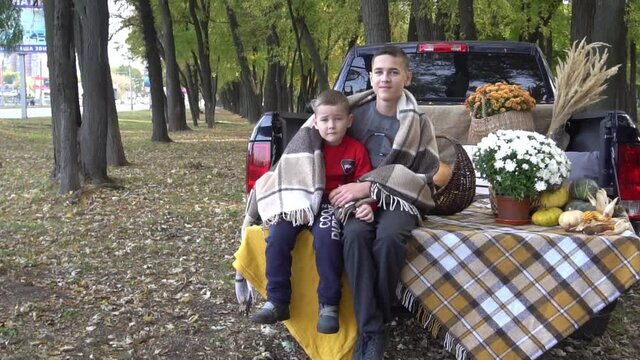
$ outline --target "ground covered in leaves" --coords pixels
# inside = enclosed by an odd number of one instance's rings
[[[170,134],[175,142],[169,144],[153,143],[148,112],[120,113],[120,126],[126,153],[131,166],[108,169],[118,188],[87,188],[76,194],[58,194],[58,185],[48,179],[53,162],[50,123],[48,119],[0,120],[0,359],[127,359],[146,358],[181,359],[307,359],[303,351],[282,325],[257,327],[239,313],[234,292],[233,254],[239,244],[239,230],[243,212],[244,158],[251,127],[244,119],[222,112],[214,129],[198,128],[192,131]],[[640,359],[640,300],[636,286],[620,299],[605,335],[592,341],[568,339],[546,354],[544,359]],[[425,331],[412,319],[403,319],[393,325],[386,355],[389,359],[454,359],[437,342],[428,338]]]

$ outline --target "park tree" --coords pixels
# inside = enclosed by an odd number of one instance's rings
[[[0,46],[9,49],[13,49],[22,41],[23,31],[20,19],[20,9],[14,4],[13,0],[0,0]]]
[[[165,142],[172,142],[168,135],[165,111],[165,99],[163,87],[162,68],[157,44],[158,40],[157,34],[154,23],[154,17],[150,2],[150,0],[138,0],[136,4],[136,10],[141,23],[143,39],[144,39],[145,58],[147,63],[150,83],[152,119],[152,141]]]
[[[291,13],[293,23],[298,32],[301,41],[305,44],[313,65],[318,82],[318,93],[329,88],[328,76],[325,70],[326,63],[324,64],[319,53],[319,51],[316,45],[316,41],[313,36],[309,28],[305,19],[304,12],[302,10],[296,14]]]
[[[80,59],[83,90],[83,105],[82,124],[80,130],[81,158],[84,183],[98,184],[110,182],[107,173],[107,143],[109,123],[117,124],[117,116],[108,56],[108,22],[109,14],[107,0],[74,0],[74,8],[76,17],[75,42]],[[119,138],[119,129],[118,135],[112,134]]]
[[[129,164],[126,158],[120,134],[117,110],[115,103],[115,96],[113,92],[113,81],[107,53],[105,53],[106,61],[101,63],[100,67],[106,73],[98,79],[105,81],[101,84],[104,86],[104,97],[95,97],[92,101],[104,101],[106,108],[106,120],[107,124],[106,137],[106,161],[107,165],[118,166],[125,166]],[[95,32],[88,35],[84,33],[83,21],[92,21],[82,19],[76,11],[74,19],[74,36],[75,48],[82,77],[83,85],[83,89],[90,88],[90,90],[95,83],[85,84],[85,81],[93,81],[95,73],[85,74],[86,71],[91,71],[95,70],[94,63],[95,58],[91,50],[94,45],[89,45],[89,50],[83,42],[92,39],[87,36],[94,36]],[[82,95],[83,99],[96,95],[91,92],[84,91]],[[90,104],[92,100],[89,98],[85,104]]]
[[[454,37],[448,36],[451,20],[452,8],[450,2],[444,1],[439,1],[411,0],[411,12],[415,25],[410,27],[411,30],[409,35],[412,41],[427,41],[446,40]]]
[[[632,114],[636,104],[634,99],[630,99],[626,79],[627,49],[625,12],[626,0],[572,0],[571,30],[571,41],[578,41],[586,37],[586,42],[602,42],[608,44],[607,50],[609,54],[607,61],[607,67],[623,64],[615,75],[608,79],[606,88],[602,93],[606,98],[588,107],[589,110],[620,109]]]
[[[232,36],[233,41],[238,63],[240,67],[240,91],[242,95],[239,99],[240,101],[240,114],[248,118],[250,122],[255,123],[259,119],[261,108],[261,103],[256,90],[256,83],[250,68],[243,42],[239,33],[239,29],[240,25],[237,19],[235,11],[230,5],[229,0],[223,0],[228,19],[230,32]]]
[[[211,62],[209,35],[209,27],[211,11],[211,0],[189,0],[188,7],[194,29],[197,42],[197,61],[201,87],[204,104],[205,120],[209,128],[212,128],[215,122],[215,99],[217,86],[212,79]]]
[[[81,185],[78,146],[78,132],[81,122],[78,94],[73,23],[74,12],[72,0],[50,0],[43,3],[45,20],[48,62],[48,67],[51,74],[50,78],[53,146],[54,150],[54,168],[52,172],[52,178],[60,181],[60,192],[65,193],[79,189]]]
[[[473,0],[458,0],[458,10],[460,26],[459,29],[460,36],[459,37],[460,39],[469,40],[474,40],[477,38],[474,19],[474,10],[473,6],[474,2]]]
[[[165,65],[165,69],[167,89],[166,99],[168,131],[175,131],[188,130],[186,122],[184,99],[181,91],[178,64],[176,58],[176,50],[173,29],[173,22],[168,0],[159,0],[159,6],[162,22],[162,33]]]
[[[361,14],[364,26],[365,40],[367,44],[385,43],[391,41],[391,33],[389,21],[389,7],[388,0],[361,0]]]
[[[187,97],[192,118],[193,125],[197,127],[200,114],[199,99],[200,88],[198,72],[199,66],[197,57],[194,52],[191,52],[193,63],[186,61],[183,66],[178,68],[183,84],[184,82],[187,92]]]
[[[271,24],[267,38],[267,69],[263,89],[263,111],[287,110],[288,106],[286,85],[287,81],[286,66],[280,60],[278,56],[278,50],[281,46],[276,26],[275,24]]]
[[[105,184],[111,182],[107,174],[107,162],[117,165],[127,165],[120,137],[107,52],[108,22],[108,8],[106,0],[93,1],[73,0],[54,0],[44,2],[48,63],[50,78],[52,117],[52,133],[54,153],[54,166],[52,177],[60,181],[60,189],[62,193],[77,190],[84,184]],[[76,53],[82,74],[83,88],[83,114],[80,113],[76,68]],[[91,53],[91,62],[83,55]]]

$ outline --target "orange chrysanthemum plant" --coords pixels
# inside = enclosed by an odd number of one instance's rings
[[[465,105],[471,112],[472,117],[478,119],[484,118],[509,111],[524,111],[533,109],[536,103],[534,98],[525,90],[518,85],[513,85],[502,82],[498,82],[494,84],[489,83],[477,88],[475,92],[468,97],[465,101]]]

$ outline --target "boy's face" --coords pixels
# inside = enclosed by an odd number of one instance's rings
[[[370,79],[373,89],[377,96],[378,100],[389,102],[397,102],[402,95],[402,91],[404,87],[409,85],[411,80],[411,74],[406,68],[403,59],[399,57],[394,57],[386,54],[375,57],[372,64],[372,70],[370,74]]]
[[[316,108],[314,123],[322,138],[330,145],[335,146],[340,144],[352,122],[352,115],[350,115],[345,107],[341,105],[321,105]]]

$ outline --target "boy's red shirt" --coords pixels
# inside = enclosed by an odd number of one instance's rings
[[[325,175],[326,179],[325,194],[327,195],[340,185],[353,182],[365,174],[372,170],[372,168],[367,150],[363,144],[352,137],[346,135],[338,146],[333,146],[323,143],[322,149],[325,165]],[[372,205],[375,210],[375,204]]]

